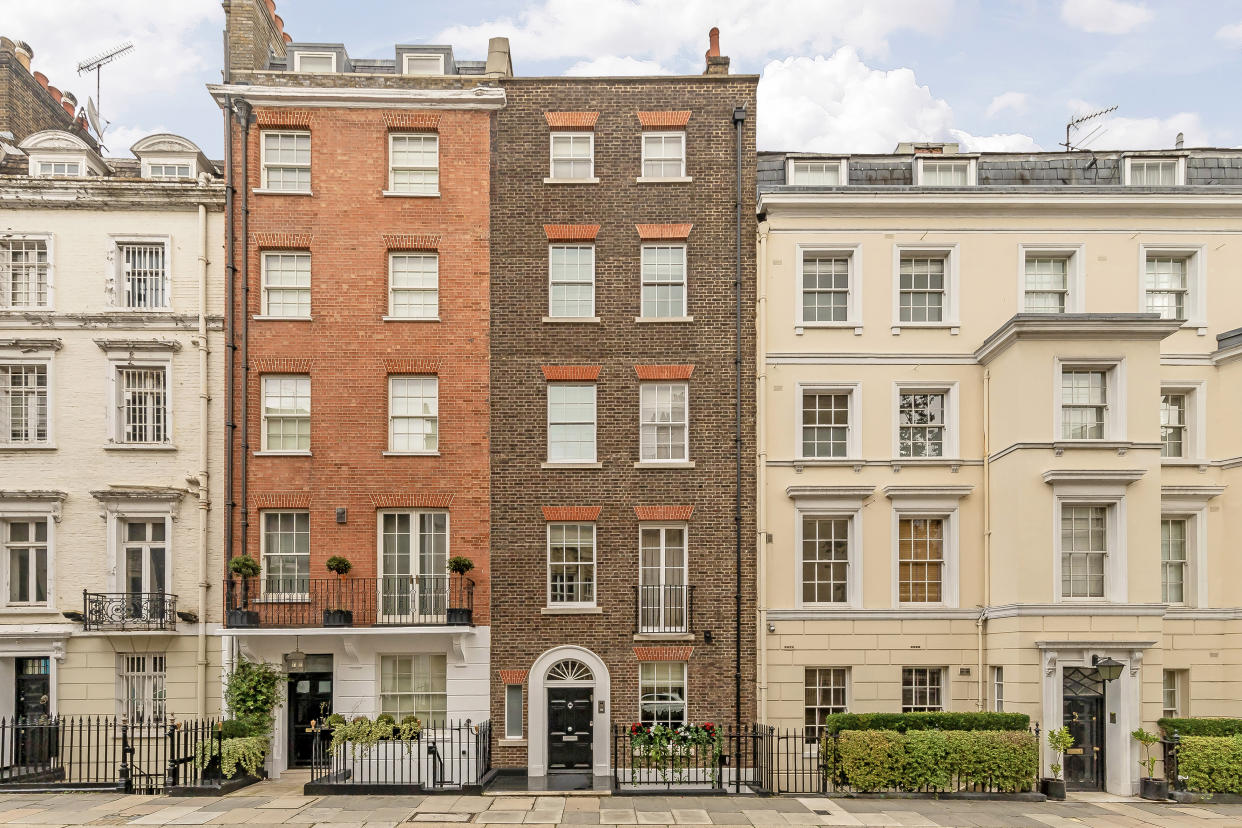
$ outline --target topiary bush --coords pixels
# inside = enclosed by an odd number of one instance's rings
[[[1161,718],[1156,723],[1166,736],[1170,736],[1175,732],[1182,736],[1207,736],[1222,737],[1242,734],[1242,719],[1234,718]]]
[[[1177,753],[1177,769],[1179,776],[1184,777],[1188,790],[1205,793],[1229,793],[1242,794],[1242,735],[1224,736],[1185,736],[1181,738]]]
[[[1030,726],[1029,715],[1016,713],[978,712],[930,712],[926,713],[868,713],[860,714],[844,713],[827,715],[824,725],[827,733],[834,735],[843,731],[886,730],[901,732],[920,730],[965,731],[1011,731],[1028,730]]]

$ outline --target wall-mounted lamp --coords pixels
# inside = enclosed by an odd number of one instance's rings
[[[299,649],[299,639],[295,637],[295,649],[284,657],[286,672],[291,673],[299,673],[305,671],[306,654]]]
[[[1102,658],[1096,654],[1092,659],[1092,663],[1095,668],[1104,682],[1110,682],[1119,678],[1125,665],[1121,662],[1115,660],[1110,657]]]

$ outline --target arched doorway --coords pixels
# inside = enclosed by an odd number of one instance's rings
[[[562,771],[606,775],[609,771],[609,734],[608,701],[610,694],[609,674],[602,660],[591,651],[575,646],[564,646],[547,651],[535,660],[529,675],[528,719],[530,724],[528,747],[528,774],[533,777]]]

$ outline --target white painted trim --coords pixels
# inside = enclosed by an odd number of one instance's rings
[[[55,283],[55,235],[50,232],[2,232],[0,236],[0,242],[19,241],[40,241],[44,243],[47,255],[47,305],[0,305],[0,310],[9,311],[30,311],[40,313],[51,313],[56,310],[54,293]]]
[[[293,71],[298,72],[309,72],[313,70],[305,70],[301,67],[303,58],[321,58],[328,57],[331,61],[331,69],[328,70],[329,73],[337,73],[337,67],[336,61],[337,56],[335,51],[305,51],[299,50],[293,52],[294,64]]]
[[[890,522],[890,562],[892,575],[890,587],[891,607],[922,606],[940,606],[955,608],[959,605],[959,512],[955,497],[950,507],[922,500],[900,498],[892,500]],[[943,524],[941,582],[941,600],[933,602],[903,602],[900,598],[900,522],[904,519],[924,519],[941,520]]]
[[[165,592],[176,595],[175,566],[177,552],[174,548],[174,527],[180,500],[123,501],[109,500],[101,502],[106,522],[106,544],[109,567],[107,571],[107,591],[119,593],[126,592],[123,553],[125,542],[123,535],[123,525],[131,519],[138,521],[164,520],[165,538]]]
[[[572,130],[554,130],[549,133],[549,173],[545,183],[555,182],[560,183],[599,183],[595,175],[594,131],[590,129]],[[584,137],[588,138],[590,149],[590,174],[583,178],[556,178],[555,173],[554,162],[556,158],[554,154],[554,147],[555,139],[559,137]]]
[[[848,157],[786,157],[785,181],[787,185],[798,186],[848,186]],[[795,164],[804,163],[831,165],[835,163],[839,170],[839,183],[835,185],[814,184],[810,185],[800,185],[795,174]]]
[[[851,243],[824,245],[801,243],[795,245],[796,256],[794,293],[795,297],[794,326],[796,334],[802,334],[805,328],[853,328],[855,335],[861,334],[863,326],[863,285],[861,280],[863,256],[862,243]],[[807,321],[804,317],[804,264],[807,254],[844,255],[848,260],[848,288],[846,321]]]
[[[259,381],[258,410],[260,429],[260,450],[255,452],[255,456],[296,454],[310,456],[311,449],[273,450],[268,448],[268,438],[266,406],[267,392],[267,380],[272,379],[281,379],[286,378],[305,379],[307,383],[309,415],[308,419],[313,416],[313,390],[309,373],[299,373],[279,372],[267,373],[257,372]]]
[[[548,245],[548,276],[547,281],[548,293],[547,300],[548,316],[543,318],[543,322],[600,322],[599,317],[595,316],[596,310],[596,248],[595,239],[587,241],[550,241]],[[559,248],[589,248],[591,252],[591,292],[592,296],[590,313],[583,317],[561,317],[552,315],[552,250]]]
[[[806,383],[798,382],[795,387],[796,399],[793,407],[795,446],[795,457],[799,460],[824,460],[845,461],[858,460],[862,455],[861,383],[857,381],[836,383]],[[844,457],[808,457],[804,455],[803,424],[803,398],[806,393],[825,393],[836,394],[845,393],[848,397],[848,415],[846,453]]]
[[[599,453],[599,435],[598,380],[573,380],[567,381],[553,380],[545,382],[545,436],[546,450],[544,467],[564,468],[569,467],[597,467]],[[592,389],[593,423],[593,451],[591,457],[572,458],[561,460],[554,460],[550,458],[551,441],[550,437],[551,427],[551,403],[549,391],[553,385],[568,386],[588,386]]]
[[[167,449],[176,447],[174,399],[176,389],[172,355],[160,358],[151,352],[135,352],[131,350],[108,349],[105,354],[108,373],[108,404],[105,417],[106,431],[105,448]],[[118,372],[125,368],[144,369],[162,369],[165,374],[165,431],[167,439],[161,443],[128,443],[121,439],[122,422],[120,416],[122,391]]]
[[[942,243],[894,243],[893,248],[892,275],[890,280],[892,321],[892,334],[899,334],[903,328],[925,328],[934,329],[949,328],[951,334],[956,334],[960,325],[959,307],[960,283],[960,252],[958,242]],[[945,259],[944,288],[944,300],[942,308],[942,319],[937,322],[903,322],[900,317],[900,277],[901,261],[905,253],[941,254]]]
[[[402,58],[402,74],[408,76],[412,75],[421,76],[445,75],[445,56],[443,53],[431,52],[416,52],[412,51],[403,53]],[[412,72],[410,69],[411,58],[428,58],[431,57],[438,58],[438,63],[439,67],[438,71],[433,73],[421,72]]]
[[[57,609],[56,588],[60,580],[55,565],[55,528],[60,516],[60,502],[51,499],[13,500],[0,499],[0,534],[0,548],[3,548],[7,532],[5,525],[8,521],[45,520],[47,527],[45,583],[47,598],[45,603],[12,603],[8,602],[10,565],[7,555],[0,563],[0,584],[3,600],[0,604],[0,615],[9,615],[16,611],[33,611],[43,614],[55,613]]]
[[[314,145],[311,130],[302,128],[282,128],[275,127],[260,130],[259,164],[260,168],[260,186],[253,191],[257,193],[285,195],[289,194],[310,195],[311,191],[309,187],[305,190],[268,189],[268,165],[266,159],[266,144],[269,137],[279,135],[304,135],[308,138],[309,144],[308,152],[312,154],[306,165],[288,164],[273,165],[285,168],[300,168],[304,167],[313,175],[312,169]]]
[[[689,314],[690,310],[689,306],[688,285],[690,275],[688,265],[688,242],[684,240],[651,240],[640,243],[640,268],[639,315],[635,321],[645,320],[649,321],[666,319],[673,320],[694,319]],[[646,283],[642,262],[642,252],[648,248],[680,248],[682,259],[682,272],[681,293],[683,316],[677,317],[655,317],[643,316],[643,306],[642,293]]]
[[[599,560],[598,527],[596,521],[553,520],[545,522],[545,609],[556,611],[548,614],[573,613],[598,609],[599,597],[598,589],[599,579]],[[557,525],[590,526],[592,546],[592,601],[552,602],[551,567],[551,528]]]
[[[388,157],[388,187],[383,194],[397,196],[419,196],[430,197],[439,195],[440,176],[439,136],[437,132],[430,130],[406,130],[390,132],[387,139]],[[434,192],[424,192],[400,190],[396,190],[395,175],[396,168],[393,163],[393,139],[399,137],[406,138],[415,136],[423,138],[431,138],[435,143],[436,161],[434,168],[436,175],[436,184]],[[422,167],[410,167],[404,169],[419,170],[427,170],[432,168]]]
[[[690,458],[691,408],[690,403],[690,380],[641,380],[639,384],[639,392],[638,409],[640,413],[638,424],[639,461],[635,463],[635,467],[650,468],[666,467],[676,468],[695,467]],[[642,457],[642,433],[643,425],[641,414],[643,407],[642,397],[645,390],[660,386],[681,386],[684,390],[686,415],[683,448],[684,457],[666,460]],[[675,424],[669,421],[669,425]]]
[[[32,351],[20,346],[0,346],[0,365],[27,365],[44,366],[46,375],[46,440],[34,442],[18,442],[0,441],[0,451],[9,452],[28,450],[56,450],[56,419],[55,350],[38,350]],[[40,357],[40,353],[47,354]]]
[[[1162,458],[1162,462],[1179,461],[1203,462],[1207,459],[1206,432],[1208,422],[1206,397],[1207,393],[1207,384],[1205,380],[1191,380],[1187,381],[1162,381],[1160,387],[1161,394],[1181,394],[1187,397],[1185,414],[1187,421],[1185,425],[1185,438],[1183,442],[1183,455],[1179,458]]]
[[[1022,314],[1029,313],[1026,309],[1026,263],[1029,255],[1063,256],[1067,259],[1065,313],[1085,313],[1085,245],[1081,243],[1062,244],[1021,242],[1017,246],[1017,313]]]
[[[861,608],[863,603],[862,587],[865,552],[863,539],[862,502],[855,503],[850,499],[843,499],[834,506],[814,505],[805,501],[795,501],[794,556],[796,573],[794,606],[798,609],[823,610],[831,611],[835,608],[856,610]],[[848,528],[849,536],[846,583],[846,600],[842,602],[805,602],[803,598],[803,518],[846,518],[849,522]]]
[[[611,678],[608,668],[604,661],[592,651],[576,645],[564,645],[544,651],[532,664],[527,681],[528,691],[528,775],[538,777],[547,775],[547,738],[548,734],[546,680],[549,669],[558,661],[568,658],[576,659],[584,663],[594,674],[593,695],[592,773],[597,776],[607,775],[611,772],[610,735]]]
[[[1123,442],[1127,440],[1128,421],[1127,406],[1126,357],[1100,357],[1074,358],[1057,355],[1053,361],[1054,370],[1052,399],[1053,411],[1052,438],[1054,442],[1076,445],[1097,445],[1103,442]],[[1062,388],[1064,371],[1077,369],[1102,370],[1105,374],[1105,404],[1103,437],[1099,439],[1069,439],[1063,434],[1062,411]]]
[[[1186,182],[1186,156],[1144,155],[1124,155],[1123,160],[1123,185],[1128,186],[1170,186],[1168,185],[1137,185],[1132,180],[1132,165],[1133,161],[1148,162],[1173,162],[1175,166],[1175,186],[1184,186]]]
[[[637,180],[641,181],[682,180],[686,179],[686,167],[688,151],[686,129],[677,130],[664,129],[660,130],[645,130],[640,133],[640,150],[641,160],[640,169],[643,175]],[[681,155],[680,174],[675,177],[655,177],[649,178],[645,177],[645,165],[647,160],[646,151],[646,137],[659,137],[663,138],[676,137],[681,138]]]
[[[174,285],[172,236],[168,234],[108,234],[110,247],[105,258],[111,263],[112,291],[112,305],[115,309],[134,312],[169,313],[174,311],[173,301]],[[166,305],[156,308],[146,308],[130,307],[124,303],[125,287],[123,258],[119,247],[127,244],[135,244],[162,245],[164,249],[164,290]]]
[[[439,314],[439,266],[440,262],[438,251],[411,251],[389,250],[388,255],[388,315],[384,317],[382,321],[440,321]],[[434,258],[436,270],[436,309],[434,315],[424,317],[408,316],[396,316],[394,310],[393,259],[399,256],[422,256]]]
[[[1128,601],[1127,517],[1124,490],[1119,494],[1113,486],[1083,486],[1059,487],[1054,485],[1054,506],[1052,510],[1053,566],[1053,600],[1067,604],[1110,602],[1116,603]],[[1069,597],[1062,594],[1062,510],[1068,507],[1093,507],[1105,509],[1105,536],[1103,597]]]
[[[937,186],[977,186],[977,159],[973,157],[964,157],[957,155],[915,155],[912,173],[912,181],[914,186],[928,187]],[[924,174],[923,167],[926,162],[960,165],[966,166],[966,185],[950,185],[932,184],[924,182]]]
[[[1184,258],[1186,263],[1187,294],[1185,304],[1186,319],[1181,322],[1181,328],[1195,328],[1200,336],[1206,336],[1208,323],[1206,316],[1207,306],[1206,249],[1204,244],[1189,244],[1185,245],[1141,243],[1138,247],[1138,308],[1139,312],[1147,312],[1146,284],[1147,272],[1147,260],[1150,255],[1165,255]]]
[[[893,463],[916,463],[925,460],[940,460],[959,457],[960,451],[959,381],[954,380],[945,382],[923,381],[905,381],[895,380],[892,384],[892,396],[891,409],[892,413],[891,444]],[[903,393],[938,393],[944,394],[944,438],[942,442],[942,455],[933,458],[919,457],[903,457],[900,453],[900,399]]]
[[[435,109],[499,109],[505,105],[506,97],[503,88],[477,86],[467,89],[418,89],[337,87],[305,87],[259,86],[227,84],[208,84],[208,91],[221,106],[227,98],[244,99],[256,107],[284,106],[348,108]]]

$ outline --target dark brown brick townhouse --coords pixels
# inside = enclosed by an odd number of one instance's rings
[[[753,717],[753,562],[754,342],[751,323],[738,330],[738,273],[742,319],[753,320],[755,116],[757,76],[731,75],[714,47],[702,76],[626,78],[504,78],[506,105],[496,116],[491,203],[492,719],[496,735],[495,766],[524,767],[533,778],[557,771],[608,773],[613,760],[611,727],[636,722],[728,724]],[[740,447],[736,409],[741,371]]]

